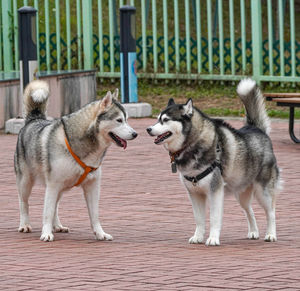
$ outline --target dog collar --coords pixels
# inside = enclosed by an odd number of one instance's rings
[[[172,173],[176,173],[177,172],[177,168],[175,159],[186,149],[184,148],[180,150],[174,153],[173,153],[169,151],[170,160],[171,164],[171,167]]]
[[[78,156],[74,153],[66,137],[65,138],[65,143],[70,153],[78,164],[84,169],[84,173],[82,174],[77,182],[74,186],[79,186],[84,180],[89,173],[94,171],[98,169],[99,168],[95,168],[87,166],[84,162],[82,162]]]

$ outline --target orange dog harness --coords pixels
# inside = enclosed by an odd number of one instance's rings
[[[87,166],[84,162],[81,161],[79,157],[75,154],[71,148],[69,143],[66,137],[65,138],[65,142],[68,149],[70,153],[79,165],[84,169],[84,173],[81,176],[77,182],[74,186],[79,186],[84,180],[89,173],[94,171],[98,169],[99,168],[95,168]]]

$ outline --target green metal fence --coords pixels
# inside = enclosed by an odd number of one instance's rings
[[[128,3],[136,6],[137,12],[136,18],[137,52],[137,60],[138,76],[142,78],[163,79],[208,80],[238,80],[247,75],[252,75],[257,81],[278,82],[300,82],[300,17],[296,17],[296,11],[300,11],[300,1],[288,0],[228,0],[143,0],[138,1],[88,0],[0,0],[1,9],[0,22],[1,26],[0,41],[0,71],[15,71],[19,70],[18,53],[18,36],[17,9],[24,5],[30,5],[38,9],[37,21],[39,70],[64,70],[97,68],[99,78],[120,78],[119,51],[119,6]]]

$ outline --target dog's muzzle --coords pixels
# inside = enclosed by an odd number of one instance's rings
[[[146,130],[147,132],[150,136],[154,136],[152,133],[152,127],[148,127]]]

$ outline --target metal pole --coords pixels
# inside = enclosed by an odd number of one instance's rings
[[[20,88],[22,93],[23,90],[29,82],[33,80],[36,72],[38,68],[37,57],[37,49],[36,42],[37,44],[36,35],[36,23],[35,19],[37,10],[35,8],[26,6],[21,8],[18,10],[19,16],[19,45],[20,67]]]
[[[136,8],[132,6],[124,6],[120,8],[120,53],[121,75],[121,94],[123,103],[130,103],[138,101],[137,94],[137,86],[136,63],[136,49],[135,26],[135,18]]]

